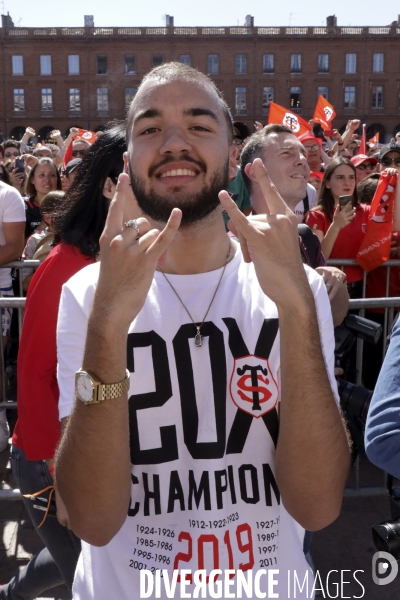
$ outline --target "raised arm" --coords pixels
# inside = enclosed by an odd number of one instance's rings
[[[70,296],[70,301],[61,305],[58,337],[59,351],[68,353],[71,346],[68,330],[69,326],[84,347],[83,368],[104,384],[116,383],[124,379],[126,367],[126,346],[129,326],[143,306],[159,259],[166,250],[180,224],[181,212],[175,208],[163,232],[150,228],[148,221],[143,218],[137,219],[139,235],[134,228],[124,228],[124,221],[129,218],[125,197],[131,195],[128,175],[122,174],[117,187],[117,193],[111,205],[105,229],[101,239],[101,259],[100,274],[87,327],[86,343],[84,343],[85,329],[78,323],[67,324],[74,312],[79,316],[79,309],[76,299]],[[121,397],[86,406],[81,400],[76,400],[58,452],[56,463],[57,484],[68,511],[71,527],[79,537],[96,546],[107,544],[118,531],[126,518],[129,503],[131,476],[128,423],[128,403],[126,394]],[[60,390],[64,387],[62,382],[65,357],[59,356]],[[67,330],[63,333],[63,322]]]
[[[345,428],[333,392],[334,381],[330,381],[321,345],[321,337],[326,341],[328,363],[333,367],[333,331],[328,301],[322,280],[315,284],[319,288],[314,290],[319,308],[317,313],[313,295],[298,253],[297,221],[272,184],[260,159],[256,159],[253,163],[270,212],[270,216],[262,215],[249,220],[244,217],[225,191],[220,194],[221,202],[229,214],[236,228],[246,261],[253,261],[261,288],[277,305],[279,315],[281,354],[281,393],[279,434],[276,455],[276,477],[284,505],[290,514],[306,529],[315,530],[325,527],[337,517],[340,510],[343,490],[349,466],[350,454]],[[321,318],[321,332],[318,326],[318,318]]]

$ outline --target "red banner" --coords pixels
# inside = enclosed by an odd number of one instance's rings
[[[398,174],[392,175],[385,171],[380,176],[376,191],[372,202],[365,235],[362,243],[356,257],[356,260],[364,270],[369,271],[379,266],[390,258],[391,240],[391,236],[393,227],[394,197],[396,187],[398,180]]]
[[[379,139],[380,135],[379,130],[372,138],[368,140],[371,144],[375,144],[374,145],[379,143]]]
[[[74,136],[67,148],[64,155],[63,163],[64,169],[68,163],[72,160],[72,149],[73,141],[81,139],[87,142],[92,145],[97,138],[97,134],[89,130],[79,129],[78,130],[78,135]]]
[[[299,136],[305,133],[311,129],[310,125],[303,119],[299,116],[287,109],[275,103],[271,102],[269,106],[269,113],[268,124],[281,124],[286,126],[291,129],[294,135]]]
[[[336,115],[334,108],[322,95],[319,95],[317,103],[315,108],[314,115],[312,120],[315,122],[320,123],[324,130],[332,128],[331,123]]]

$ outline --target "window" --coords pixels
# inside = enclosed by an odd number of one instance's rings
[[[79,75],[80,71],[79,55],[68,55],[68,71],[69,75]]]
[[[135,55],[125,55],[125,60],[124,73],[127,74],[134,74],[136,73],[135,62]]]
[[[247,64],[246,55],[244,54],[238,54],[236,55],[235,68],[235,73],[238,74],[246,74],[247,70]]]
[[[270,102],[274,102],[274,88],[272,87],[263,87],[262,100],[262,114],[268,114]]]
[[[356,54],[346,54],[346,73],[356,73]]]
[[[301,73],[301,54],[292,54],[291,57],[291,73]]]
[[[301,107],[301,87],[291,87],[290,90],[290,108],[293,109],[300,109]]]
[[[133,99],[136,93],[137,89],[133,87],[128,87],[130,88],[125,88],[125,109],[127,112]]]
[[[51,75],[51,56],[49,55],[41,55],[40,58],[40,74],[43,75]]]
[[[329,71],[329,55],[327,54],[319,54],[318,57],[318,72],[321,73],[328,73]]]
[[[13,110],[16,111],[24,111],[25,109],[24,89],[14,89],[13,92],[13,106],[14,106]]]
[[[180,62],[187,65],[191,66],[191,56],[188,54],[182,54],[184,55],[180,55],[179,62]]]
[[[374,86],[372,89],[372,108],[383,108],[383,86]]]
[[[354,86],[346,86],[344,89],[344,107],[347,108],[355,108],[356,106],[356,87]]]
[[[157,54],[153,54],[153,67],[160,66],[163,62],[163,55]]]
[[[100,111],[104,111],[104,112],[108,111],[108,88],[98,88],[97,91],[97,110]]]
[[[77,88],[70,88],[69,91],[69,111],[79,111],[81,110],[80,97],[80,90]]]
[[[208,55],[207,66],[207,70],[208,74],[218,74],[219,72],[219,59],[218,55],[214,54],[210,54]]]
[[[236,87],[235,90],[235,110],[236,114],[246,114],[247,110],[247,104],[246,91],[247,93],[246,87]]]
[[[264,54],[263,57],[263,73],[274,73],[274,55],[272,54]]]
[[[23,56],[19,55],[13,55],[12,58],[12,74],[15,75],[23,75]]]
[[[379,73],[383,72],[384,68],[384,55],[379,53],[373,55],[373,72],[375,73]]]
[[[42,88],[41,93],[41,105],[42,111],[52,111],[53,109],[52,93],[52,89],[50,88]]]
[[[326,99],[328,100],[328,87],[324,86],[322,86],[317,88],[317,97],[319,97],[321,95]]]
[[[107,74],[107,56],[105,55],[97,55],[97,74],[104,75],[102,74]]]

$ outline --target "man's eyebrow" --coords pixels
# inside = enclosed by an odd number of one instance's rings
[[[289,144],[279,148],[280,151],[285,150],[297,150],[299,149],[302,153],[304,156],[306,153],[306,151],[304,147],[303,146],[299,148],[297,144]]]
[[[191,108],[184,111],[184,116],[190,116],[194,117],[201,116],[208,116],[210,117],[219,124],[221,122],[220,121],[217,116],[212,110],[204,108],[198,107],[194,108]]]
[[[163,114],[157,109],[148,109],[138,113],[135,117],[133,121],[133,125],[135,125],[140,121],[144,119],[149,119],[157,117],[159,117]]]

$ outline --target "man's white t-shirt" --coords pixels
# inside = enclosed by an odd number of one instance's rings
[[[311,184],[307,183],[307,193],[309,205],[309,210],[315,207],[317,203],[317,192],[315,188]],[[298,220],[298,223],[301,224],[304,222],[304,217],[305,209],[304,202],[303,200],[297,204],[294,210],[294,212]]]
[[[0,246],[5,245],[5,240],[3,227],[3,223],[14,222],[25,222],[25,208],[23,200],[19,192],[14,188],[0,180]],[[7,288],[12,286],[11,269],[0,268],[0,288]]]
[[[201,332],[204,338],[200,349],[193,344],[196,329],[163,275],[157,271],[143,308],[129,328],[127,347],[127,365],[131,374],[129,400],[132,475],[131,500],[125,523],[107,546],[95,547],[83,542],[73,588],[74,600],[132,600],[140,597],[140,570],[167,569],[171,578],[173,569],[241,570],[279,569],[279,598],[287,598],[287,570],[295,570],[301,582],[309,569],[303,554],[304,529],[289,516],[281,502],[275,480],[274,456],[279,423],[280,353],[277,306],[261,291],[253,265],[244,262],[238,250],[226,270]],[[75,371],[81,368],[88,318],[100,270],[98,263],[81,270],[64,285],[60,304],[57,339],[59,359],[60,418],[70,415],[73,406]],[[194,275],[167,275],[194,319],[201,323],[220,278],[221,270]],[[322,279],[315,271],[305,267],[315,297],[325,357],[334,390],[333,361],[334,338],[330,306]],[[309,592],[297,590],[297,598],[310,598]],[[267,592],[266,576],[260,578],[260,588]],[[167,597],[162,584],[161,598]],[[178,585],[175,598],[181,598]]]

